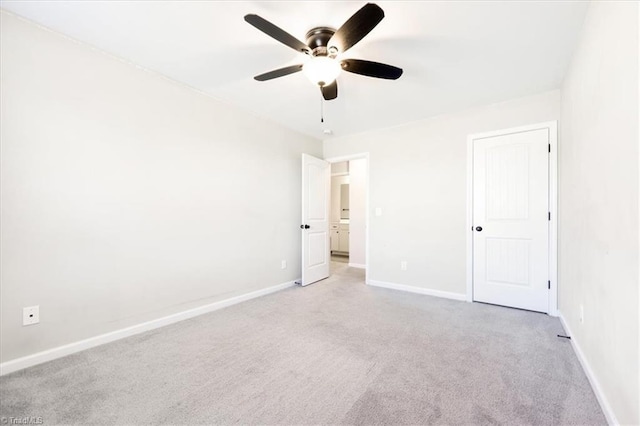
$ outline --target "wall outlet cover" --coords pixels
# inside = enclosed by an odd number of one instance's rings
[[[23,308],[23,326],[32,325],[39,323],[39,306],[32,306]]]

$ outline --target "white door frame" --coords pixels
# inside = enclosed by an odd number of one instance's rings
[[[369,205],[370,201],[369,197],[370,189],[370,184],[369,173],[370,169],[369,152],[361,153],[335,157],[327,158],[323,158],[330,163],[336,163],[353,160],[362,159],[366,159],[366,163],[365,176],[366,180],[365,191],[365,235],[365,283],[369,285],[369,269],[370,265],[369,258],[369,243],[370,239],[369,236],[370,228],[369,224],[370,216],[370,210]]]
[[[558,308],[557,304],[558,294],[557,239],[557,225],[558,221],[557,202],[557,121],[551,121],[536,124],[476,134],[469,135],[467,139],[467,218],[466,222],[467,264],[466,272],[467,286],[466,301],[473,302],[473,234],[472,230],[473,222],[473,164],[474,144],[475,140],[542,129],[548,129],[550,146],[549,165],[549,210],[551,214],[551,219],[549,225],[549,274],[550,288],[548,314],[552,316],[558,316]]]

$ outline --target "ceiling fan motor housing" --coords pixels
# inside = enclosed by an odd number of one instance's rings
[[[312,51],[312,56],[326,56],[335,57],[337,54],[337,50],[333,49],[328,49],[327,45],[329,41],[334,34],[336,30],[329,27],[315,27],[307,32],[306,39],[307,44]]]

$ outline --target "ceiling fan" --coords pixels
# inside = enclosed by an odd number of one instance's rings
[[[276,40],[310,57],[304,64],[293,65],[271,71],[255,76],[255,80],[264,81],[303,71],[311,81],[319,87],[325,100],[331,100],[337,98],[338,92],[336,79],[341,70],[371,77],[394,80],[399,78],[404,71],[400,68],[387,64],[357,59],[342,59],[338,57],[352,47],[367,35],[384,17],[384,11],[376,4],[368,3],[355,13],[338,30],[328,27],[314,27],[306,33],[306,44],[260,16],[253,14],[249,14],[244,17],[245,21]]]

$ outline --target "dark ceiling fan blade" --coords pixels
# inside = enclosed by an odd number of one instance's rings
[[[325,100],[332,100],[336,98],[337,98],[338,92],[337,81],[334,81],[334,82],[328,85],[322,86],[321,89],[322,94]]]
[[[337,48],[339,52],[344,52],[356,44],[370,32],[384,17],[384,12],[380,7],[372,3],[368,3],[359,10],[346,21],[335,33],[329,41],[328,46]]]
[[[294,65],[274,70],[259,75],[254,77],[255,80],[260,81],[264,81],[284,76],[301,71],[303,66],[302,64],[297,64],[299,65]]]
[[[297,51],[309,54],[310,50],[308,46],[290,34],[268,21],[255,14],[249,14],[244,17],[245,21],[252,25],[256,28],[278,41],[292,48]]]
[[[371,77],[395,80],[399,78],[404,71],[400,68],[386,64],[364,60],[352,59],[346,59],[341,61],[343,70],[353,73]]]

